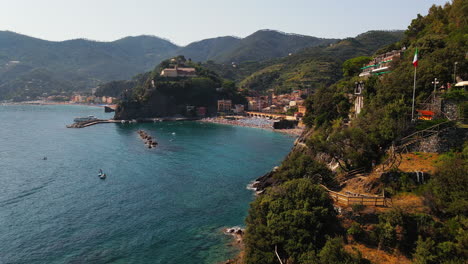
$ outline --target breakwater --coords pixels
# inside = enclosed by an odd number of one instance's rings
[[[148,134],[148,133],[143,130],[138,130],[137,132],[139,135],[141,139],[145,141],[145,146],[146,144],[148,148],[155,148],[158,144],[155,139]]]
[[[125,120],[121,120],[109,119],[107,120],[101,119],[74,123],[65,127],[70,128],[83,128],[98,124],[107,123],[120,123],[124,124],[131,123],[154,123],[158,122],[175,121],[195,121],[200,119],[198,118],[176,117],[164,117],[160,118],[145,118],[139,119]]]
[[[70,125],[67,125],[67,128],[82,128],[98,124],[105,123],[121,123],[117,120],[111,120],[113,119],[107,120],[103,120],[100,119],[96,120],[82,122],[78,122]]]

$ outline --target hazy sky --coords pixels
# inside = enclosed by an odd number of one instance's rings
[[[179,45],[185,45],[191,42],[207,38],[230,35],[244,37],[260,29],[274,29],[286,32],[316,36],[341,38],[354,36],[365,31],[376,29],[405,29],[418,12],[425,15],[432,4],[441,5],[448,1],[442,0],[240,0],[0,0],[0,30],[8,30],[48,40],[62,40],[78,38],[85,38],[103,41],[115,40],[125,36],[133,36],[145,34],[166,38]]]

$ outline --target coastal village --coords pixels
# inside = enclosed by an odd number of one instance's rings
[[[192,50],[217,50],[230,41],[230,37],[197,43],[186,58],[180,50],[174,50],[154,67],[129,79],[112,81],[84,90],[55,91],[35,98],[29,104],[70,104],[100,106],[106,112],[113,112],[113,118],[100,119],[92,115],[77,117],[59,132],[74,138],[71,156],[82,150],[85,156],[75,159],[85,165],[87,157],[91,165],[106,168],[103,179],[101,168],[98,175],[102,180],[89,180],[84,165],[73,169],[75,184],[85,183],[90,194],[106,196],[108,191],[117,188],[106,206],[119,213],[109,213],[100,204],[94,212],[87,203],[84,208],[108,220],[112,232],[127,222],[132,244],[145,261],[159,257],[159,247],[172,250],[164,262],[171,262],[184,253],[201,263],[220,247],[214,244],[222,240],[229,253],[222,255],[224,264],[368,264],[372,263],[465,264],[468,259],[468,101],[467,1],[453,0],[443,6],[432,5],[426,16],[416,15],[406,30],[369,31],[355,37],[332,41],[316,38],[317,46],[293,50],[292,45],[308,37],[284,34],[278,39],[261,41],[245,55],[242,47],[226,58],[217,53],[210,61]],[[283,38],[291,38],[276,58],[247,60],[269,47],[263,43],[280,43]],[[80,146],[100,139],[98,154]],[[236,210],[248,204],[248,214],[235,219]],[[54,164],[52,155],[34,161],[40,164]],[[104,255],[112,250],[102,247],[92,257]],[[86,143],[79,143],[80,132],[89,133]],[[96,108],[84,107],[81,113],[95,113]],[[181,241],[186,243],[186,252],[177,252]],[[101,232],[99,225],[92,225],[90,233]],[[125,237],[115,243],[127,246],[129,240]],[[116,260],[124,247],[115,246]],[[218,238],[231,235],[231,242]],[[244,40],[233,38],[233,46]],[[270,36],[271,32],[262,30],[261,35]],[[110,145],[102,139],[113,137]],[[143,238],[132,236],[140,231]],[[107,156],[101,161],[94,156]],[[154,56],[153,50],[144,55]]]

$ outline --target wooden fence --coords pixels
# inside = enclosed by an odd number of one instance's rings
[[[323,185],[321,185],[329,194],[332,199],[336,202],[338,202],[342,203],[346,205],[358,204],[362,204],[368,206],[387,206],[386,198],[383,196],[377,196],[355,195],[350,195],[342,193],[329,190],[328,188]]]

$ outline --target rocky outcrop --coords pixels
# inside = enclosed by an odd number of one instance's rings
[[[115,112],[116,111],[112,108],[107,106],[104,106],[104,109],[105,113]]]
[[[169,116],[173,116],[177,114],[179,110],[174,101],[171,97],[165,95],[155,90],[147,100],[143,102],[129,101],[123,102],[117,107],[114,119],[119,120],[125,120],[141,118],[148,118]]]
[[[252,189],[258,192],[261,192],[267,188],[273,186],[277,185],[281,182],[280,181],[272,177],[274,173],[274,170],[267,173],[254,181],[252,185]]]
[[[442,99],[440,107],[442,113],[443,112],[446,117],[450,120],[458,120],[460,117],[460,112],[458,104],[456,102],[449,100],[443,100]]]

